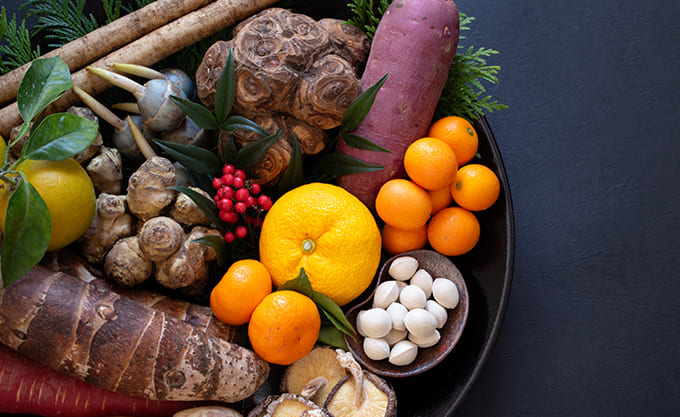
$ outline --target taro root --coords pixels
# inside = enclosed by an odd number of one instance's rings
[[[329,347],[321,346],[316,346],[309,354],[295,362],[286,368],[282,377],[281,384],[281,392],[288,392],[301,395],[315,402],[317,405],[322,406],[331,390],[339,381],[347,376],[347,371],[339,363],[336,358],[336,354],[335,350]],[[314,393],[304,391],[310,388],[309,384],[313,381],[318,384],[314,386],[316,389]]]
[[[323,131],[339,126],[342,116],[349,105],[362,91],[357,75],[358,69],[365,61],[370,44],[367,36],[359,30],[332,19],[324,19],[318,22],[310,17],[279,8],[269,8],[238,24],[233,31],[233,40],[216,42],[208,49],[196,74],[198,98],[209,108],[214,108],[216,87],[230,50],[233,49],[236,84],[234,113],[253,119],[265,119],[269,128],[262,126],[271,134],[281,129],[280,146],[272,148],[263,162],[252,168],[262,184],[274,185],[278,181],[289,162],[293,132],[298,139],[303,155],[319,153],[328,139]],[[235,132],[236,142],[240,147],[258,137],[240,132]]]

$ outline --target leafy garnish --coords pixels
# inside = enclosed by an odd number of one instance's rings
[[[14,14],[9,22],[7,19],[5,6],[0,9],[0,74],[4,74],[29,62],[34,59],[38,58],[41,54],[39,46],[32,48],[30,31],[26,27],[24,19],[19,25]]]
[[[370,110],[380,89],[384,84],[389,74],[385,74],[381,79],[361,93],[357,98],[352,101],[344,113],[341,122],[341,132],[350,132],[357,128],[366,116]]]
[[[250,167],[261,161],[265,156],[267,152],[275,142],[279,139],[281,132],[280,128],[277,133],[272,135],[266,136],[258,140],[249,143],[243,146],[237,153],[235,161],[236,165],[246,168]]]
[[[190,171],[201,174],[213,174],[220,169],[220,163],[218,158],[212,151],[193,145],[187,145],[160,140],[153,141],[171,158],[180,163]]]
[[[352,18],[348,19],[348,22],[363,30],[369,36],[370,40],[374,37],[375,31],[381,18],[393,0],[378,0],[374,2],[373,0],[353,0],[348,4],[348,8],[355,14]]]
[[[299,142],[296,135],[292,133],[292,146],[291,157],[284,173],[277,186],[277,190],[280,195],[304,183],[305,179],[301,150],[300,149]]]
[[[226,248],[226,243],[222,237],[213,235],[209,235],[190,241],[193,243],[201,243],[212,248],[216,255],[216,261],[219,267],[224,265],[223,254]]]
[[[38,16],[34,29],[45,33],[45,38],[52,41],[48,46],[52,48],[57,48],[86,35],[101,26],[93,14],[84,12],[87,0],[64,1],[60,0],[25,0],[22,7],[26,8],[26,15]],[[117,5],[118,15],[115,13],[116,5],[109,2],[103,1],[104,10],[114,19],[120,17],[120,4]]]
[[[367,172],[379,171],[385,167],[365,162],[352,156],[336,153],[329,153],[322,156],[319,164],[320,172],[323,176],[330,178],[334,178],[346,175]]]
[[[188,187],[182,186],[170,186],[169,189],[186,194],[198,207],[199,207],[212,223],[219,226],[224,227],[224,222],[220,219],[218,210],[213,200],[195,191]]]

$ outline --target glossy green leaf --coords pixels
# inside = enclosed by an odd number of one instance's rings
[[[319,333],[318,342],[326,345],[331,346],[342,349],[346,351],[348,350],[343,334],[338,328],[331,324],[332,325],[322,325]]]
[[[206,130],[216,130],[218,126],[217,120],[211,111],[202,105],[182,97],[174,96],[170,96],[170,99],[192,120],[200,127]]]
[[[348,107],[343,116],[341,123],[341,132],[350,132],[357,128],[369,112],[372,105],[378,92],[385,82],[388,76],[386,73],[380,80],[360,94]]]
[[[305,180],[303,168],[303,160],[298,140],[294,133],[292,136],[292,148],[291,157],[288,165],[282,177],[277,186],[277,190],[280,195],[298,186],[303,184]]]
[[[313,300],[314,291],[313,290],[310,282],[304,268],[301,268],[298,277],[287,281],[283,284],[277,288],[277,291],[288,290],[296,291],[301,293]]]
[[[240,149],[237,154],[235,164],[240,167],[247,168],[256,164],[264,158],[267,152],[275,142],[279,139],[281,132],[280,128],[276,134],[267,136],[247,144]]]
[[[17,95],[17,103],[20,114],[25,122],[30,121],[51,103],[61,96],[63,92],[72,87],[73,85],[70,72],[68,67],[60,57],[56,56],[51,58],[43,58],[34,60],[26,72],[20,84]]]
[[[391,151],[376,144],[364,137],[359,135],[348,133],[341,133],[344,143],[351,147],[363,150],[391,153]]]
[[[226,63],[221,75],[216,86],[215,97],[215,108],[217,121],[220,125],[225,122],[232,109],[233,103],[235,99],[235,67],[233,54],[233,50],[230,48]]]
[[[225,241],[222,237],[213,235],[208,235],[197,239],[192,240],[192,242],[201,243],[206,245],[210,247],[215,251],[216,257],[216,261],[219,266],[224,266],[224,261],[223,256],[226,245]]]
[[[329,317],[328,318],[332,321],[336,321],[340,323],[347,329],[354,333],[355,331],[352,325],[346,318],[341,308],[329,297],[322,293],[318,292],[314,292],[313,300],[314,300],[316,304],[323,308],[324,311],[328,313]]]
[[[168,188],[185,194],[199,207],[212,223],[218,225],[218,228],[222,229],[226,226],[219,216],[219,211],[214,201],[195,191],[188,187],[180,186],[170,186]]]
[[[3,280],[5,285],[10,284],[23,276],[40,261],[46,252],[50,240],[52,227],[50,214],[47,206],[37,191],[29,182],[24,180],[16,188],[8,200],[1,254],[2,261],[1,266]]]
[[[319,166],[319,171],[323,174],[333,178],[351,174],[377,171],[383,169],[384,167],[362,161],[354,157],[342,154],[335,153],[331,153],[323,156],[320,161]]]
[[[220,170],[221,167],[219,159],[212,151],[193,145],[188,145],[160,140],[153,140],[169,157],[185,166],[189,170],[197,173],[206,174],[213,174]]]
[[[242,116],[235,115],[227,118],[224,122],[220,124],[219,128],[223,131],[227,131],[248,130],[256,132],[266,136],[268,134],[264,129],[254,122]]]
[[[60,161],[68,158],[86,149],[96,137],[98,132],[98,123],[69,113],[57,113],[47,116],[31,133],[29,139],[22,149],[22,158],[27,159],[39,160]]]
[[[222,156],[223,162],[228,163],[233,163],[236,159],[238,151],[233,137],[231,134],[227,136],[226,140],[221,140],[219,143],[220,149],[220,153]]]

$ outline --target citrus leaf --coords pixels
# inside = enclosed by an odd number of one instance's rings
[[[318,342],[324,344],[345,350],[346,352],[348,349],[344,339],[343,334],[340,330],[333,325],[322,325],[319,333]]]
[[[335,153],[330,153],[323,156],[320,161],[319,166],[321,173],[333,177],[338,177],[350,174],[352,174],[377,171],[383,169],[384,167],[365,162],[353,157],[347,155]]]
[[[352,131],[358,127],[370,110],[374,102],[376,95],[387,79],[388,75],[386,73],[380,80],[360,94],[357,98],[352,101],[343,115],[341,122],[340,132],[347,132]]]
[[[304,183],[305,180],[303,168],[303,161],[299,143],[295,134],[292,134],[292,147],[291,156],[287,167],[282,177],[277,186],[277,190],[281,195],[287,191],[292,189]]]
[[[223,266],[223,255],[226,244],[223,238],[218,236],[212,235],[208,235],[193,240],[190,242],[195,243],[201,243],[212,248],[215,252],[216,256],[216,261],[219,266]]]
[[[350,147],[365,150],[381,152],[391,153],[391,151],[378,145],[366,138],[362,136],[348,133],[342,133],[341,135],[345,143]]]
[[[334,323],[338,322],[347,329],[349,329],[352,333],[356,333],[354,329],[350,322],[346,318],[341,308],[329,297],[322,293],[315,291],[313,295],[313,299],[315,303],[321,307],[327,314],[328,318]],[[338,328],[342,331],[345,331],[341,328]]]
[[[96,137],[98,132],[98,124],[90,120],[68,113],[58,113],[47,116],[33,131],[22,149],[22,159],[58,161],[66,159],[86,149]]]
[[[256,164],[264,158],[267,152],[271,147],[279,138],[282,130],[280,128],[276,134],[267,136],[247,144],[240,149],[237,154],[235,164],[240,167],[247,168]]]
[[[220,125],[225,122],[232,108],[235,97],[235,67],[233,55],[233,51],[230,47],[226,62],[216,86],[215,97],[215,108],[217,121]]]
[[[34,60],[26,72],[20,84],[17,95],[17,103],[20,114],[25,122],[30,121],[51,103],[61,96],[63,92],[72,87],[73,85],[70,72],[68,67],[60,57],[55,57],[38,59]]]
[[[226,225],[219,217],[219,212],[215,203],[212,199],[206,197],[190,188],[182,186],[170,186],[168,188],[185,194],[199,207],[212,223],[216,224],[219,228],[223,229]]]
[[[173,159],[185,166],[187,169],[197,173],[206,174],[213,174],[220,170],[220,163],[218,157],[212,152],[206,149],[193,145],[187,145],[160,140],[153,140],[157,145]]]
[[[28,181],[23,180],[11,194],[8,200],[1,254],[2,261],[1,266],[2,275],[5,286],[10,284],[23,276],[40,261],[46,252],[51,237],[52,225],[50,214],[47,206],[38,192]]]
[[[286,281],[285,283],[278,287],[277,291],[288,290],[296,291],[305,295],[313,300],[313,296],[314,292],[310,282],[303,267],[301,269],[297,278]]]
[[[170,96],[170,99],[192,120],[200,127],[206,130],[215,130],[219,127],[216,118],[210,110],[200,104],[194,102],[185,98],[176,96]]]
[[[263,135],[267,135],[267,133],[264,129],[254,122],[242,116],[235,115],[229,117],[220,124],[219,128],[224,131],[248,130],[253,131],[259,133]]]

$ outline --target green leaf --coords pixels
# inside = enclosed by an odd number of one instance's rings
[[[233,51],[230,47],[226,63],[217,84],[215,94],[215,108],[218,124],[223,124],[231,111],[235,97],[235,67],[233,53]]]
[[[348,350],[343,334],[340,330],[333,325],[322,325],[319,333],[318,342],[331,346],[342,349],[346,351]]]
[[[174,96],[170,96],[170,99],[192,120],[200,127],[206,130],[215,130],[218,128],[218,124],[212,112],[202,105],[182,97]]]
[[[193,145],[187,145],[160,140],[153,140],[157,145],[173,159],[185,166],[188,170],[202,174],[213,174],[220,170],[220,162],[217,156],[212,152],[206,149]]]
[[[314,292],[310,282],[303,267],[301,269],[297,278],[286,281],[284,284],[283,284],[277,288],[277,291],[288,290],[296,291],[302,293],[314,301]]]
[[[23,180],[9,197],[7,208],[1,254],[2,260],[1,267],[4,284],[8,285],[20,278],[24,275],[40,261],[46,252],[51,236],[52,226],[50,214],[47,206],[37,191],[29,182]]]
[[[253,131],[259,133],[263,135],[267,135],[267,133],[264,129],[254,122],[242,116],[235,115],[229,117],[220,124],[219,128],[224,131],[248,130]]]
[[[321,173],[333,177],[338,177],[350,174],[352,174],[377,171],[383,169],[384,167],[362,161],[354,157],[342,154],[335,153],[331,153],[322,156],[319,165]]]
[[[374,143],[368,139],[362,136],[348,133],[341,133],[342,138],[347,145],[353,148],[357,148],[357,149],[373,151],[391,153],[391,151],[378,145]]]
[[[96,137],[98,132],[98,123],[69,113],[57,113],[48,116],[32,131],[28,140],[22,150],[22,158],[27,159],[39,160],[60,161],[68,158],[86,149]]]
[[[279,139],[281,132],[280,128],[276,134],[267,136],[247,144],[239,150],[236,156],[235,164],[240,167],[247,168],[256,164],[264,158],[267,152],[275,142]]]
[[[292,189],[304,183],[305,182],[303,167],[303,161],[299,143],[295,134],[292,134],[292,148],[291,157],[288,165],[277,187],[277,191],[281,195],[287,191]]]
[[[343,325],[347,330],[348,328],[353,334],[355,331],[352,325],[346,318],[341,308],[329,297],[322,293],[318,292],[314,292],[313,299],[321,308],[330,315],[329,319],[331,319],[331,321],[335,320]]]
[[[58,56],[51,58],[44,58],[34,60],[26,72],[20,84],[17,96],[17,102],[20,113],[24,121],[28,122],[54,101],[73,85],[70,72],[68,67],[61,58]]]
[[[236,158],[238,151],[236,146],[235,141],[232,135],[228,135],[226,140],[220,142],[220,153],[222,156],[223,162],[227,162],[232,163],[236,160]]]
[[[380,80],[360,94],[349,106],[343,115],[341,122],[340,132],[349,132],[355,130],[363,120],[370,110],[378,92],[387,79],[388,75],[386,73]]]
[[[197,239],[192,240],[192,243],[201,243],[212,248],[216,254],[216,261],[219,266],[223,266],[223,255],[226,245],[226,243],[223,238],[218,236],[212,235],[208,235]]]
[[[225,224],[219,217],[219,211],[214,201],[195,191],[188,187],[180,186],[170,186],[168,188],[185,194],[200,208],[212,223],[216,224],[220,229],[224,228]]]

